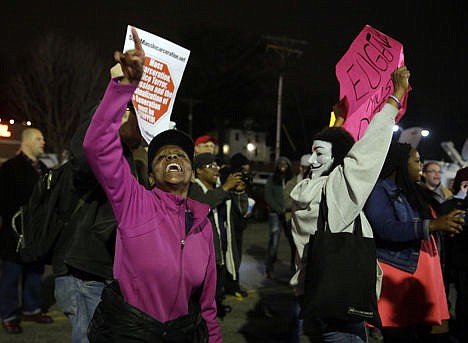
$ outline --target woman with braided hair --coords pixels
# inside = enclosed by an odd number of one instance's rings
[[[373,229],[376,242],[378,261],[384,272],[381,294],[378,305],[383,327],[382,331],[385,342],[442,342],[448,339],[448,329],[443,330],[443,325],[449,319],[449,315],[438,252],[433,233],[440,231],[445,231],[450,234],[459,234],[463,220],[459,215],[464,212],[457,209],[436,219],[428,197],[417,183],[420,179],[421,171],[421,160],[418,152],[408,144],[392,143],[378,180],[365,206],[365,213]]]

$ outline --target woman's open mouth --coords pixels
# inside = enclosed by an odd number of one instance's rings
[[[182,168],[179,164],[175,163],[171,163],[166,166],[166,172],[182,172]]]

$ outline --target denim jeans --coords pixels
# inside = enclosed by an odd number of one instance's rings
[[[309,325],[309,338],[310,342],[335,343],[365,343],[368,341],[364,322],[351,322],[343,320],[337,320],[332,319],[328,320],[316,320],[316,330],[312,333]]]
[[[285,226],[285,222],[284,215],[280,215],[271,211],[268,216],[269,228],[269,241],[267,251],[267,256],[265,264],[265,272],[270,273],[274,271],[274,263],[276,262],[280,236],[281,228]]]
[[[11,320],[16,318],[16,314],[19,307],[18,288],[22,276],[22,307],[23,311],[32,314],[41,312],[41,298],[42,276],[44,272],[44,265],[36,263],[26,263],[20,264],[9,261],[2,261],[2,271],[0,277],[0,318],[3,320]]]
[[[360,336],[352,333],[348,333],[344,332],[335,331],[333,332],[327,332],[322,335],[322,339],[324,343],[363,343],[367,342],[367,339],[363,341],[363,337]]]
[[[300,338],[302,330],[303,322],[303,321],[300,317],[301,308],[300,305],[299,300],[295,297],[291,305],[290,312],[290,321],[289,342],[292,343],[300,343]]]
[[[55,280],[55,297],[58,305],[71,322],[72,328],[71,343],[89,343],[87,336],[87,329],[96,308],[100,301],[102,291],[106,284],[98,281],[85,281],[70,275],[57,277]]]

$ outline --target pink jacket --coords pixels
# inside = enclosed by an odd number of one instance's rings
[[[163,323],[188,313],[188,301],[191,295],[199,290],[202,314],[207,323],[211,342],[222,342],[219,326],[216,316],[215,292],[216,284],[216,271],[214,247],[211,225],[207,217],[209,210],[207,205],[159,190],[160,189],[147,190],[137,182],[124,158],[118,132],[126,106],[137,86],[118,84],[114,78],[110,83],[87,131],[83,146],[89,163],[96,177],[104,189],[113,208],[118,224],[114,265],[114,276],[119,282],[125,300]],[[194,220],[189,233],[185,234],[185,208],[186,204],[193,214]]]

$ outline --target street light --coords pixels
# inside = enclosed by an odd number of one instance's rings
[[[224,144],[222,147],[222,150],[224,155],[228,155],[230,151],[230,146],[228,144]]]
[[[247,145],[247,149],[250,153],[251,152],[255,151],[256,147],[255,144],[251,143],[248,143]]]

